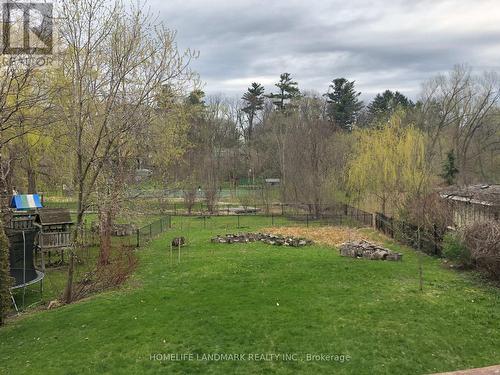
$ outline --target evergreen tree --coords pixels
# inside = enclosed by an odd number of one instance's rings
[[[168,109],[172,107],[174,105],[176,97],[177,97],[176,93],[174,89],[171,85],[167,84],[163,84],[160,89],[158,94],[156,96],[156,105],[158,109]]]
[[[368,112],[371,122],[377,122],[386,121],[395,113],[397,109],[407,110],[414,107],[414,103],[405,96],[398,91],[394,92],[390,90],[386,90],[381,94],[379,93],[368,106]]]
[[[204,106],[205,102],[204,103],[205,92],[200,89],[196,89],[189,93],[189,94],[187,98],[187,104]]]
[[[8,240],[3,230],[0,230],[0,325],[2,325],[5,317],[10,308],[11,304],[10,291],[9,289],[12,284],[13,280],[10,275],[9,258],[9,249]],[[3,223],[0,219],[0,228],[3,228]]]
[[[242,97],[245,104],[245,107],[241,110],[247,115],[248,123],[248,127],[246,133],[246,139],[251,141],[253,130],[255,117],[258,111],[262,110],[264,105],[264,87],[258,83],[254,82],[247,90]]]
[[[455,160],[454,150],[452,150],[447,153],[446,159],[443,164],[443,171],[441,175],[440,176],[445,180],[448,185],[453,185],[455,182],[456,177],[459,172],[459,171],[456,167],[456,158]]]
[[[294,81],[289,73],[281,73],[279,82],[275,86],[279,89],[279,93],[271,93],[268,97],[272,100],[274,105],[280,110],[286,110],[287,107],[289,107],[291,100],[300,97],[300,91],[298,88],[298,83]]]
[[[357,118],[357,116],[363,107],[363,102],[358,99],[361,93],[355,90],[355,81],[349,81],[344,78],[338,78],[332,81],[329,92],[325,94],[328,103],[327,114],[330,121],[341,128],[347,130],[351,130]]]

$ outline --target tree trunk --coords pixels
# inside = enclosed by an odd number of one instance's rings
[[[77,206],[77,217],[73,239],[76,246],[77,246],[79,238],[79,233],[82,228],[83,219],[84,211],[85,211],[83,203],[83,182],[79,181],[78,197]],[[67,281],[63,297],[65,303],[72,303],[74,266],[74,249],[71,249],[69,256],[69,262],[67,276]]]
[[[319,219],[321,218],[321,214],[322,212],[320,199],[316,198],[315,200],[314,207],[314,217],[315,219]]]
[[[36,180],[36,173],[31,166],[30,164],[27,170],[28,190],[28,194],[33,194],[37,193]]]
[[[109,208],[105,207],[103,211],[100,212],[99,230],[100,234],[100,244],[99,265],[104,266],[109,264],[110,255],[111,251],[111,235],[112,219],[112,215]]]
[[[67,284],[64,292],[63,299],[65,303],[70,303],[72,302],[73,292],[73,287],[74,265],[74,253],[72,249],[70,252],[69,259],[69,263],[67,277]]]

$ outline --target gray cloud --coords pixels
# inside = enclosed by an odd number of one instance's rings
[[[210,93],[221,92],[239,96],[253,80],[259,80],[270,91],[279,74],[285,71],[292,73],[302,89],[325,92],[331,79],[341,76],[356,80],[358,88],[367,98],[385,89],[397,89],[412,97],[417,97],[421,82],[439,73],[449,70],[457,63],[467,63],[479,70],[500,70],[500,3],[496,0],[430,0],[400,1],[366,0],[345,1],[311,0],[307,1],[287,0],[219,0],[213,1],[191,0],[150,0],[151,8],[167,26],[178,31],[178,43],[181,48],[192,48],[200,51],[200,58],[192,65],[206,83],[205,90]]]

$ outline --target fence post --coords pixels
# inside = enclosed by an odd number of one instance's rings
[[[150,224],[149,225],[150,239],[152,238],[152,223]]]
[[[163,233],[163,218],[160,218],[160,233]]]
[[[169,218],[168,223],[168,227],[171,228],[172,227],[171,222],[171,216],[168,216],[168,220]]]
[[[140,229],[137,229],[136,232],[136,247],[140,247]]]
[[[271,213],[272,225],[273,227],[274,225],[274,215],[275,214]]]
[[[307,212],[306,217],[306,224],[308,228],[309,226],[309,215]]]
[[[203,219],[203,224],[205,230],[206,228],[206,217],[204,214]]]
[[[284,207],[283,203],[281,203],[282,215],[283,217],[284,215]]]
[[[437,228],[436,224],[433,224],[433,237],[434,251],[434,255],[439,255],[438,238],[437,232]]]

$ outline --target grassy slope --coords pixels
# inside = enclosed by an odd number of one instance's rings
[[[500,291],[476,285],[464,275],[441,269],[438,260],[424,257],[425,293],[418,292],[417,257],[412,251],[405,251],[404,263],[379,262],[340,258],[335,250],[319,246],[303,249],[278,248],[258,243],[247,245],[213,245],[208,242],[210,236],[224,231],[220,229],[193,229],[200,226],[193,220],[189,235],[190,245],[180,265],[170,265],[166,243],[175,233],[169,233],[141,252],[141,267],[125,289],[104,294],[77,304],[25,317],[0,330],[0,374],[84,374],[107,373],[113,374],[180,373],[248,374],[253,373],[418,374],[500,363]],[[150,353],[218,353],[299,353],[299,358],[306,353],[342,353],[352,356],[351,362],[247,362],[150,361]],[[257,228],[260,219],[256,218],[245,223]]]
[[[47,303],[59,297],[62,293],[65,287],[67,278],[67,266],[55,268],[47,267],[45,277],[43,283],[43,298],[40,302],[40,287],[38,283],[27,287],[25,298],[25,306],[34,305],[38,305],[41,303]],[[98,246],[92,246],[81,251],[79,255],[84,262],[76,265],[74,278],[75,282],[80,280],[85,274],[93,269],[98,257]],[[137,227],[141,227],[161,219],[160,215],[137,215],[133,217],[120,218],[119,223],[132,223]],[[137,242],[136,235],[135,234],[125,237],[113,237],[112,240],[114,245],[119,248],[120,244],[133,245]],[[22,304],[22,289],[18,289],[13,293],[20,308]],[[86,214],[86,223],[89,225],[97,219],[97,215],[93,214]],[[59,255],[53,251],[50,260],[54,262],[61,259]],[[67,265],[68,255],[66,251],[65,257],[65,261]],[[39,259],[36,266],[41,267]],[[155,230],[158,230],[158,224],[155,224]],[[49,262],[48,255],[45,262]]]

